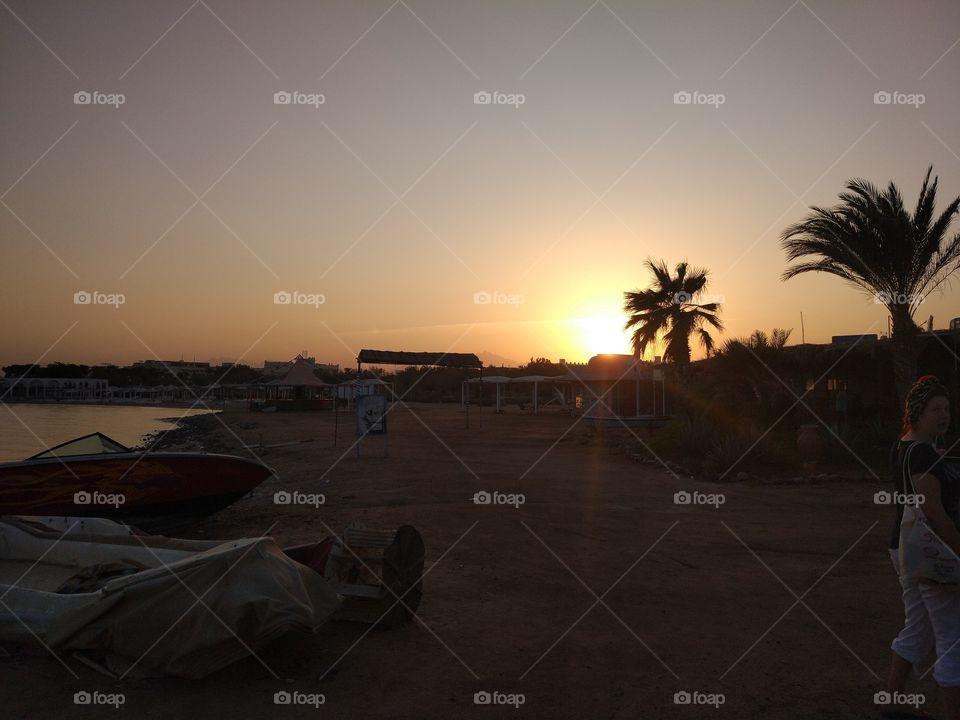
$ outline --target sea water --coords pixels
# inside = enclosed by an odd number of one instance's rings
[[[197,409],[133,406],[11,403],[0,405],[0,462],[24,459],[56,445],[93,432],[100,432],[127,446],[137,445],[147,434],[172,428],[176,424],[171,420],[211,412],[205,409]]]

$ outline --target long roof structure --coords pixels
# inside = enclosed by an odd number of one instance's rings
[[[456,353],[391,351],[367,349],[361,349],[357,358],[358,362],[370,364],[417,365],[422,365],[444,367],[455,367],[482,368],[482,363],[474,353]]]

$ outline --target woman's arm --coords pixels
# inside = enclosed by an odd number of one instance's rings
[[[931,528],[942,541],[960,556],[960,533],[946,512],[941,502],[940,483],[935,475],[928,473],[923,473],[913,478],[913,484],[917,492],[924,496],[924,502],[919,504],[927,518]]]

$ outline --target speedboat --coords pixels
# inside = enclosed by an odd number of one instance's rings
[[[56,446],[22,461],[0,463],[0,515],[89,516],[114,518],[146,529],[161,530],[170,522],[210,515],[237,501],[274,474],[272,469],[261,463],[230,455],[198,452],[155,452],[135,451],[100,433],[93,433]]]

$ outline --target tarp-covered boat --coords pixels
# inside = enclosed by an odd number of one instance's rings
[[[390,627],[411,620],[421,600],[424,551],[423,539],[415,528],[403,525],[395,531],[374,530],[355,524],[316,543],[282,549],[268,536],[226,541],[198,541],[139,534],[128,526],[107,519],[67,517],[0,517],[0,645],[74,655],[116,676],[147,673],[199,679],[244,657],[289,630],[314,631],[333,617]]]
[[[53,650],[87,653],[119,676],[134,668],[142,672],[200,678],[244,657],[271,640],[293,629],[312,631],[324,624],[341,604],[334,585],[312,569],[289,558],[270,537],[247,538],[228,542],[183,540],[156,536],[135,536],[127,526],[98,518],[0,518],[0,640],[5,644],[39,647],[38,639]]]
[[[170,521],[212,514],[241,498],[273,474],[270,468],[258,462],[224,454],[173,452],[136,452],[100,433],[94,433],[62,444],[22,461],[0,463],[0,515],[95,516],[119,519],[147,529],[162,530]]]

